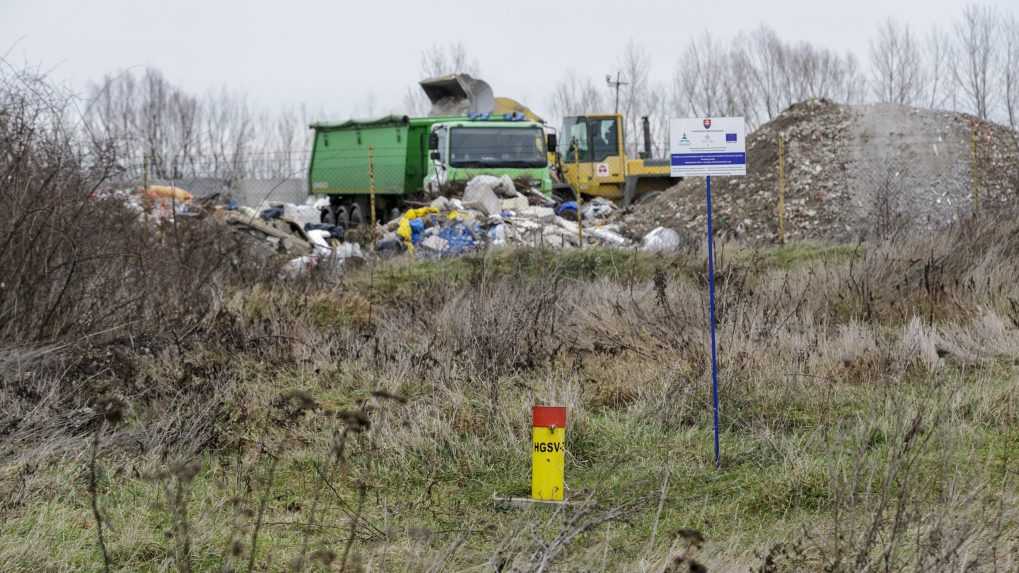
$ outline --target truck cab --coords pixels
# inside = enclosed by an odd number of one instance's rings
[[[593,115],[565,117],[560,135],[561,141],[557,167],[560,175],[561,188],[582,196],[601,197],[622,202],[624,206],[670,187],[678,181],[670,176],[670,167],[667,159],[650,159],[650,146],[647,118],[644,118],[645,151],[640,158],[627,157],[622,116],[618,114]]]
[[[469,117],[455,121],[446,121],[432,125],[430,130],[428,171],[423,186],[427,190],[434,193],[456,186],[461,186],[477,175],[507,175],[514,179],[527,178],[546,195],[551,194],[552,186],[548,158],[548,139],[543,125],[537,122],[525,121],[523,117],[511,113],[512,119],[503,118],[494,120],[486,116]]]

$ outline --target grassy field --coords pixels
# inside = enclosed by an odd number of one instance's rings
[[[725,247],[718,257],[723,468],[715,470],[712,451],[703,252],[660,257],[621,251],[562,252],[505,250],[459,259],[424,262],[395,260],[296,281],[271,278],[197,285],[206,302],[192,317],[161,330],[157,317],[129,336],[116,332],[60,345],[10,345],[0,356],[3,412],[0,481],[0,571],[104,570],[140,571],[291,570],[424,571],[1008,571],[1017,566],[1015,459],[1019,453],[1016,375],[1019,341],[1014,227],[967,227],[911,242],[854,246],[801,245],[761,250]],[[568,406],[567,506],[509,507],[492,499],[529,493],[530,406],[543,403]]]

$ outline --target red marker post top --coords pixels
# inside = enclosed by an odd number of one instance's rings
[[[553,428],[566,428],[566,407],[552,406],[533,406],[532,411],[532,427]]]

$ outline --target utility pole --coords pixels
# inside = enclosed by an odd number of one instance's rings
[[[611,88],[615,88],[615,109],[614,113],[618,114],[619,92],[620,86],[624,85],[628,85],[629,82],[621,82],[621,73],[617,71],[616,79],[614,81],[610,73],[606,77],[607,85]]]

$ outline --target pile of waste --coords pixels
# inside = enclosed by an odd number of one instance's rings
[[[940,228],[971,212],[976,197],[981,209],[998,210],[1012,202],[1019,189],[1019,148],[1015,134],[1005,127],[964,114],[885,104],[846,106],[823,100],[811,100],[794,105],[747,136],[747,177],[712,177],[716,232],[723,237],[750,243],[771,243],[779,237],[779,177],[780,137],[784,162],[784,234],[786,240],[853,241],[873,236]],[[689,178],[654,198],[643,201],[618,218],[626,235],[639,238],[658,225],[701,235],[705,228],[705,179]]]
[[[422,258],[456,256],[473,251],[510,245],[558,249],[594,246],[621,248],[641,247],[639,243],[621,235],[621,224],[609,222],[617,209],[611,201],[598,198],[578,206],[575,201],[556,202],[536,191],[520,192],[508,176],[498,177],[483,175],[470,179],[461,197],[439,196],[428,205],[408,210],[400,217],[382,226],[381,237],[376,246],[379,253],[389,255],[407,252]],[[679,245],[678,235],[664,242],[653,240],[650,249],[663,250]]]
[[[575,201],[557,201],[532,188],[521,188],[508,176],[499,177],[480,175],[470,180],[462,191],[437,197],[428,204],[407,209],[397,218],[381,225],[353,230],[323,222],[323,211],[329,204],[329,199],[311,197],[306,204],[271,202],[261,210],[211,198],[196,200],[187,191],[177,187],[153,186],[107,191],[96,197],[117,199],[138,212],[146,221],[156,224],[178,217],[210,217],[261,244],[269,251],[291,257],[286,269],[288,274],[297,275],[324,265],[337,270],[347,262],[362,261],[370,254],[384,257],[404,254],[420,258],[435,258],[457,256],[486,249],[513,246],[560,249],[597,246],[663,252],[676,250],[683,245],[680,234],[668,228],[656,228],[635,240],[622,234],[616,205],[607,199],[598,198],[579,204]],[[371,243],[373,253],[366,253],[361,247]]]

